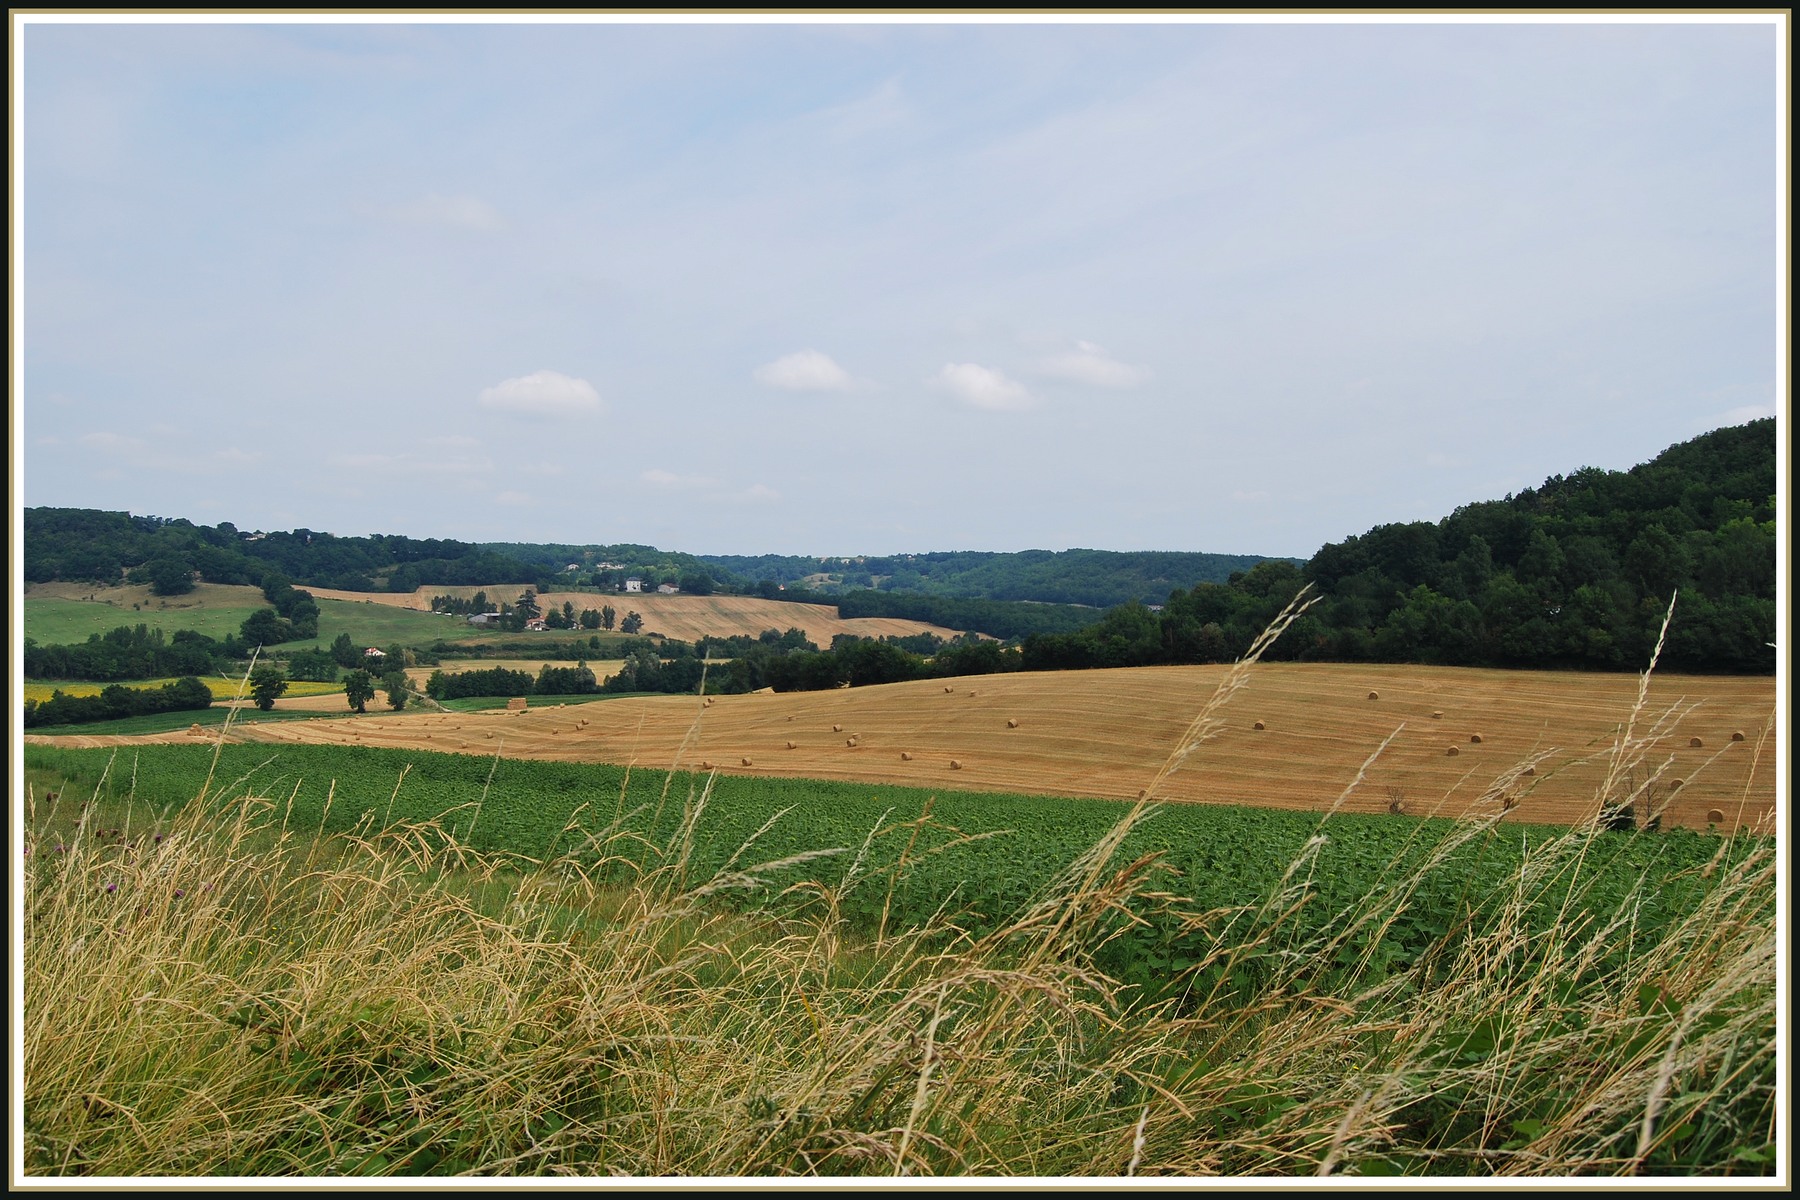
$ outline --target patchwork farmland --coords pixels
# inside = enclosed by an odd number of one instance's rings
[[[1130,799],[1150,784],[1229,668],[1188,666],[981,676],[812,693],[627,698],[586,704],[466,713],[412,712],[286,723],[237,722],[230,739],[271,743],[338,743],[823,779],[959,790]],[[1615,743],[1637,700],[1637,676],[1339,664],[1261,664],[1217,715],[1217,733],[1156,788],[1159,800],[1250,804],[1295,809],[1454,816],[1504,807],[1519,821],[1565,824],[1591,817]],[[1775,805],[1774,683],[1767,678],[1657,675],[1631,732],[1650,747],[1631,785],[1656,772],[1649,794],[1666,825],[1752,827],[1766,820]],[[141,739],[69,736],[61,745],[100,745],[185,739],[180,733]]]
[[[690,642],[705,637],[756,636],[768,629],[800,628],[810,640],[825,649],[839,633],[871,638],[931,633],[946,639],[957,637],[961,631],[901,618],[841,618],[836,607],[741,596],[665,595],[646,593],[546,592],[537,597],[541,609],[548,612],[572,603],[575,612],[612,606],[621,620],[629,610],[638,612],[644,619],[643,633]],[[322,588],[307,588],[318,599],[363,601],[429,612],[433,596],[454,595],[466,600],[483,591],[491,600],[513,602],[528,584],[479,587],[424,587],[413,593],[361,593]]]

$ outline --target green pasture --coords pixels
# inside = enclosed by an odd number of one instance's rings
[[[205,586],[189,596],[139,602],[136,608],[127,600],[108,595],[108,589],[95,588],[93,600],[27,596],[23,601],[24,636],[42,645],[85,643],[91,635],[105,633],[117,627],[142,624],[170,635],[180,631],[193,631],[218,640],[238,632],[243,622],[263,604],[258,589]]]

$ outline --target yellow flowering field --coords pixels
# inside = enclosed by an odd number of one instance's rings
[[[23,699],[41,702],[49,700],[54,692],[60,690],[66,695],[79,697],[97,695],[111,683],[60,681],[25,681]],[[343,684],[290,680],[283,697],[305,697],[342,693]],[[243,680],[218,676],[200,678],[218,702],[236,697]],[[154,689],[176,681],[175,677],[132,682],[125,685],[139,689]],[[245,687],[246,698],[250,695]]]

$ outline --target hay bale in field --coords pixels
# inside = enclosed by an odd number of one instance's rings
[[[832,727],[833,732],[842,732],[842,728],[843,728],[841,724],[834,723]]]
[[[1702,738],[1694,736],[1689,739],[1689,746],[1692,748],[1701,748],[1704,744]]]
[[[855,747],[858,743],[857,737],[853,736],[846,739],[846,747]]]
[[[1262,731],[1266,730],[1266,726],[1265,722],[1259,720],[1253,723],[1253,730]]]
[[[1370,700],[1379,700],[1379,691],[1371,690],[1366,697]]]
[[[709,696],[704,699],[704,705],[709,706],[713,704],[715,699],[714,697]]]
[[[753,765],[752,760],[748,757],[741,757],[741,765],[748,767]]]
[[[793,750],[797,748],[797,744],[793,740],[789,740],[785,743],[787,750]]]
[[[953,686],[947,685],[943,689],[946,694],[955,692]]]
[[[1460,749],[1454,745],[1447,748],[1447,756],[1458,756],[1460,753]]]
[[[1741,742],[1745,740],[1745,734],[1741,731],[1734,731],[1731,735],[1730,740],[1734,742]]]
[[[1684,786],[1685,780],[1678,778],[1670,780],[1669,787],[1670,792],[1681,789]]]
[[[1007,728],[1017,728],[1019,724],[1018,720],[1010,717],[1007,722]]]
[[[1432,719],[1442,719],[1444,713],[1440,710],[1434,710],[1430,715]]]
[[[950,766],[952,770],[958,770],[962,769],[962,763],[956,759],[952,759],[950,762]]]
[[[1519,773],[1525,777],[1530,777],[1535,776],[1536,772],[1535,766],[1527,766]]]
[[[586,727],[589,723],[588,719],[583,718],[579,720],[578,728]]]
[[[967,693],[969,697],[974,697],[977,693],[972,689]]]
[[[493,739],[494,735],[492,731],[484,732],[484,737],[488,739]]]
[[[1482,735],[1478,733],[1470,734],[1469,740],[1471,744],[1481,744],[1483,740]]]
[[[1708,810],[1706,817],[1708,823],[1714,825],[1722,824],[1725,819],[1725,815],[1723,811],[1717,808]]]
[[[912,761],[913,757],[911,753],[902,751],[900,755],[901,761]]]
[[[713,765],[710,761],[702,760],[700,766],[702,770],[713,770]]]

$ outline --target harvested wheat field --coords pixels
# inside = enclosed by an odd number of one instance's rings
[[[480,713],[407,712],[325,721],[235,725],[233,740],[343,743],[668,767],[736,773],[837,779],[937,788],[1129,799],[1150,785],[1228,668],[1203,666],[1002,675],[809,693],[647,698]],[[1158,799],[1323,810],[1340,801],[1350,811],[1450,816],[1505,807],[1511,819],[1567,824],[1591,817],[1615,741],[1637,698],[1637,676],[1336,664],[1262,664],[1220,711],[1218,732],[1157,787]],[[1775,806],[1774,680],[1768,678],[1656,676],[1633,734],[1653,741],[1626,783],[1639,788],[1656,772],[1649,803],[1670,825],[1748,827],[1764,822]],[[108,744],[139,739],[68,738],[64,744]]]
[[[644,619],[643,633],[690,642],[702,637],[756,636],[768,629],[800,628],[809,639],[824,649],[838,633],[863,637],[908,636],[927,631],[947,640],[959,635],[959,630],[897,618],[841,618],[836,607],[740,596],[665,595],[641,593],[549,592],[537,597],[543,611],[560,610],[566,601],[578,612],[612,606],[621,620],[628,611],[637,611]],[[413,593],[360,593],[321,588],[306,589],[319,598],[376,603],[429,612],[434,595],[455,595],[466,599],[483,590],[494,601],[514,602],[527,585],[499,585],[482,588],[465,586],[424,587]]]

